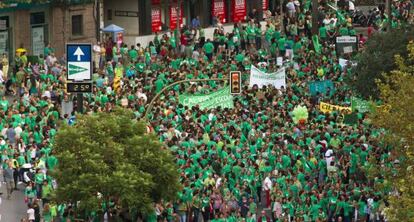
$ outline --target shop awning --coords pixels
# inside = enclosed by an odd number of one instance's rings
[[[103,32],[111,32],[113,33],[124,32],[124,28],[118,26],[113,24],[110,25],[102,29]]]

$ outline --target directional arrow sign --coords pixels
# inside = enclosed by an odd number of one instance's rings
[[[83,43],[71,44],[71,43],[66,45],[67,53],[67,79],[73,81],[77,81],[75,82],[90,80],[92,75],[92,48],[91,44],[81,44]]]
[[[80,66],[72,65],[74,64],[69,64],[68,75],[74,75],[88,70],[89,69]]]
[[[77,56],[77,61],[81,61],[81,56],[84,56],[84,54],[80,47],[77,47],[76,51],[75,51],[74,55]]]

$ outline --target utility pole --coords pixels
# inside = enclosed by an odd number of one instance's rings
[[[281,32],[284,33],[285,33],[283,21],[283,6],[284,0],[279,0],[279,5],[280,13],[279,17],[280,21]]]
[[[318,0],[312,0],[312,33],[313,35],[317,35],[318,33],[318,19],[319,11],[318,13],[319,4]]]
[[[387,31],[391,31],[392,25],[392,18],[391,20],[392,12],[392,7],[391,0],[386,0],[386,4],[387,14],[388,20],[387,24],[388,28],[387,26]]]

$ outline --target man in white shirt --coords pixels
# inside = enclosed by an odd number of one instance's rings
[[[334,156],[333,158],[333,151],[332,149],[328,149],[325,153],[325,157],[327,165],[327,167],[331,165],[330,164],[333,160]]]
[[[96,42],[98,43],[93,46],[94,58],[93,57],[94,61],[95,67],[97,69],[99,68],[99,64],[100,60],[101,52],[100,42]]]
[[[294,18],[295,17],[296,9],[295,5],[293,1],[294,0],[288,0],[290,1],[286,4],[287,12],[288,10],[288,15],[290,18]]]
[[[271,203],[270,198],[270,192],[272,188],[272,182],[270,178],[270,174],[268,174],[264,180],[263,183],[262,187],[265,192],[266,196],[266,207],[269,208],[270,208]]]

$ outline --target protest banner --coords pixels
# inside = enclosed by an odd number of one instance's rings
[[[355,97],[352,97],[351,100],[351,105],[352,111],[357,111],[361,113],[369,112],[373,111],[374,108],[372,104],[368,101],[363,100]]]
[[[319,94],[317,93],[326,94],[327,92],[329,88],[330,90],[331,95],[333,94],[335,90],[333,82],[330,80],[323,80],[325,81],[320,81],[310,82],[309,85],[309,90],[311,95],[313,96]]]
[[[337,111],[342,114],[348,114],[352,113],[352,109],[350,107],[346,107],[334,105],[322,102],[320,102],[319,108],[321,112],[325,113],[329,113],[332,112]]]
[[[200,109],[204,110],[205,109],[209,109],[216,108],[220,106],[222,108],[233,108],[234,106],[233,101],[233,97],[230,93],[230,87],[226,87],[224,88],[212,93],[204,95],[188,95],[184,94],[179,96],[179,102],[184,106],[190,107],[190,108],[194,106],[199,105]]]
[[[263,86],[273,85],[274,87],[279,89],[283,86],[284,87],[286,87],[286,77],[285,68],[282,68],[277,71],[273,73],[267,73],[263,72],[254,66],[252,66],[250,72],[250,80],[249,87],[256,85],[260,88]]]

